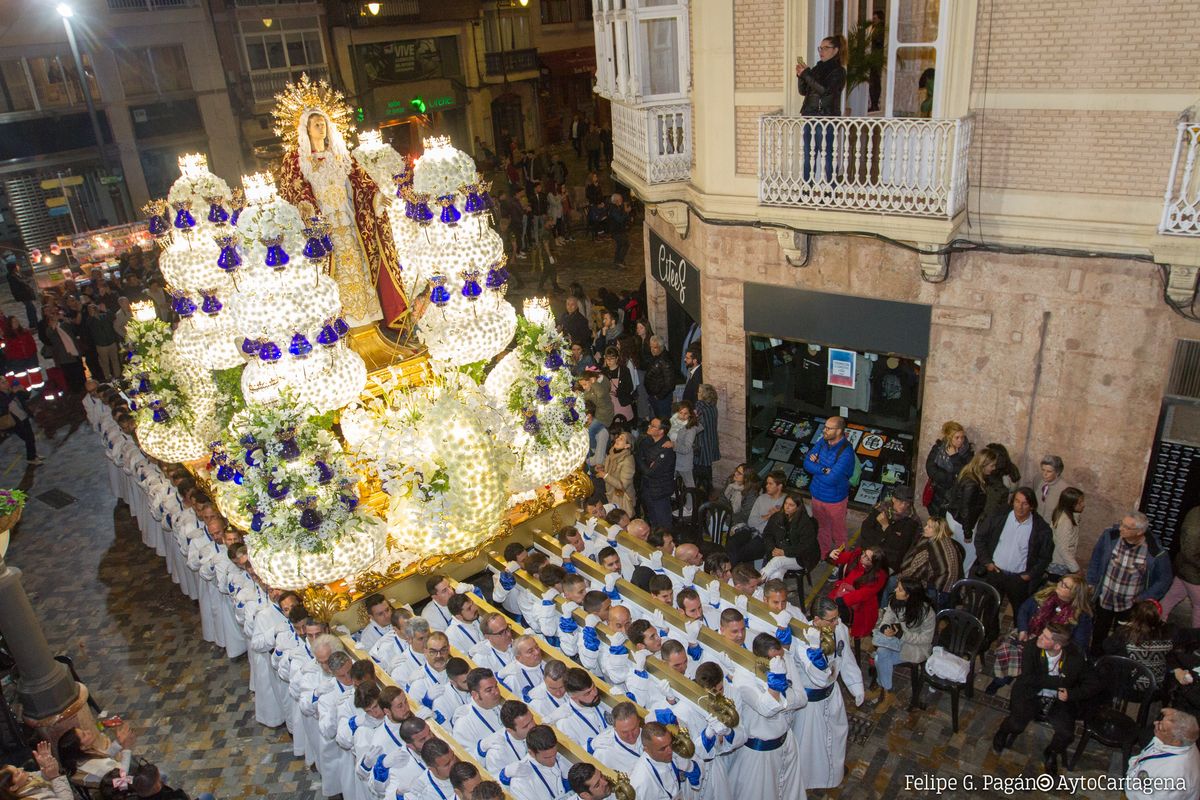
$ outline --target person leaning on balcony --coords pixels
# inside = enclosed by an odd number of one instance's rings
[[[802,58],[798,58],[796,69],[798,92],[805,96],[800,113],[804,116],[842,116],[841,96],[846,82],[845,55],[845,39],[839,35],[823,38],[818,48],[820,63],[810,68]],[[833,176],[834,125],[819,123],[807,123],[804,128],[804,180],[810,180],[810,155],[818,154],[823,158],[825,166],[825,182],[832,182]]]

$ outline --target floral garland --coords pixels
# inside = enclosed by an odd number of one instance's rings
[[[236,484],[234,492],[240,514],[251,522],[247,538],[252,552],[265,548],[275,551],[316,554],[329,553],[344,536],[364,528],[367,521],[356,491],[357,476],[351,471],[341,445],[330,429],[329,417],[311,417],[312,409],[299,406],[287,395],[276,407],[252,406],[236,417],[223,441],[214,443],[211,465],[219,482]]]
[[[362,144],[352,152],[352,157],[376,184],[385,196],[394,196],[398,179],[403,179],[409,172],[407,163],[404,157],[388,144]]]
[[[185,204],[194,212],[199,212],[204,218],[208,215],[212,204],[228,206],[231,195],[231,191],[227,182],[210,172],[205,171],[197,175],[181,177],[174,182],[169,191],[167,200],[171,206],[177,209]]]
[[[256,241],[261,243],[288,235],[299,236],[304,224],[298,209],[277,196],[265,203],[249,205],[240,215],[238,221],[238,230],[248,245]]]
[[[195,421],[188,395],[177,372],[171,327],[165,322],[156,319],[144,322],[133,320],[128,323],[126,363],[123,370],[131,410],[135,413],[138,423],[179,424],[188,431],[192,430]]]
[[[507,409],[520,418],[523,429],[543,447],[555,447],[567,444],[579,429],[582,417],[582,401],[573,388],[569,367],[570,351],[564,337],[556,330],[519,317],[513,351],[517,356],[521,375],[508,390]]]

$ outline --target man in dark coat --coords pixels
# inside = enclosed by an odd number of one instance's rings
[[[675,475],[676,455],[668,435],[670,428],[669,419],[655,417],[650,420],[645,435],[638,439],[636,455],[637,467],[640,478],[639,496],[645,511],[645,516],[652,526],[670,528],[672,520],[671,500],[675,487]]]
[[[1011,510],[1004,510],[984,519],[977,528],[975,537],[976,553],[975,574],[997,588],[1011,603],[1014,616],[1021,604],[1038,585],[1052,558],[1054,545],[1052,531],[1043,518],[1035,513],[1037,509],[1036,493],[1030,487],[1019,487],[1014,494]]]
[[[886,555],[888,565],[896,572],[911,548],[921,535],[921,522],[912,514],[914,495],[912,488],[901,484],[869,514],[865,517],[861,527],[858,543],[861,547],[880,546]]]
[[[1022,653],[1022,672],[1013,685],[1010,700],[1010,712],[993,737],[993,750],[998,753],[1011,746],[1017,737],[1039,714],[1045,703],[1047,719],[1054,731],[1050,744],[1043,752],[1045,773],[1057,775],[1059,757],[1064,755],[1073,738],[1076,720],[1084,715],[1088,701],[1102,689],[1102,683],[1097,680],[1095,671],[1089,669],[1086,657],[1080,647],[1072,641],[1072,627],[1058,623],[1050,623],[1037,638],[1026,641]]]

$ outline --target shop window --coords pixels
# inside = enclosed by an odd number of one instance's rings
[[[921,408],[923,368],[921,360],[887,353],[832,349],[820,344],[757,336],[749,337],[750,385],[748,424],[749,462],[763,476],[774,469],[786,473],[788,487],[805,491],[810,479],[803,466],[806,453],[821,438],[825,419],[844,413],[847,420],[846,437],[858,460],[857,480],[851,488],[851,503],[870,507],[895,486],[914,484],[917,455],[915,451]]]
[[[159,94],[192,89],[183,47],[179,45],[125,49],[115,52],[123,88],[126,96],[132,97],[150,94]]]
[[[0,113],[33,110],[35,107],[33,93],[26,75],[24,65],[21,60],[0,61]]]
[[[541,20],[542,24],[549,24],[566,23],[572,21],[572,0],[541,0],[540,6],[541,10]]]
[[[596,0],[594,12],[597,53],[597,92],[609,99],[632,104],[647,104],[683,100],[687,97],[689,68],[688,3],[675,0]]]

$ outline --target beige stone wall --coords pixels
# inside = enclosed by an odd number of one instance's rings
[[[778,89],[787,66],[784,62],[784,0],[734,0],[734,40],[735,88],[740,89]]]
[[[1167,180],[1176,136],[1174,113],[1024,109],[976,111],[977,121],[971,157],[973,179],[979,187],[1043,191],[1071,191],[1077,193],[1161,198]]]
[[[735,105],[735,152],[737,174],[758,176],[759,117],[777,111],[779,107],[767,106]]]
[[[1133,4],[1124,0],[1104,0],[1092,3],[1034,0],[1007,0],[979,3],[976,42],[976,68],[972,76],[975,90],[988,87],[1016,89],[1072,89],[1143,90],[1196,84],[1200,71],[1200,36],[1196,35],[1196,6],[1188,0],[1145,0]],[[987,58],[990,44],[990,64],[985,71],[982,60]]]
[[[921,282],[916,255],[880,241],[836,236],[816,238],[809,267],[798,269],[785,264],[774,233],[743,227],[710,227],[693,218],[688,239],[682,242],[672,227],[651,219],[656,231],[702,271],[704,374],[720,393],[722,463],[717,472],[722,476],[745,455],[745,334],[743,328],[743,281],[930,304],[934,317],[924,390],[918,488],[924,484],[923,457],[946,418],[963,422],[977,447],[994,440],[1006,444],[1027,479],[1034,479],[1041,456],[1052,451],[1065,459],[1067,480],[1088,494],[1083,526],[1086,548],[1102,528],[1139,499],[1175,338],[1196,333],[1163,305],[1158,275],[1151,264],[1119,260],[978,254],[953,256],[949,280],[937,285]],[[1040,348],[1043,355],[1040,379],[1035,368]],[[652,304],[662,302],[660,294],[652,293]]]

